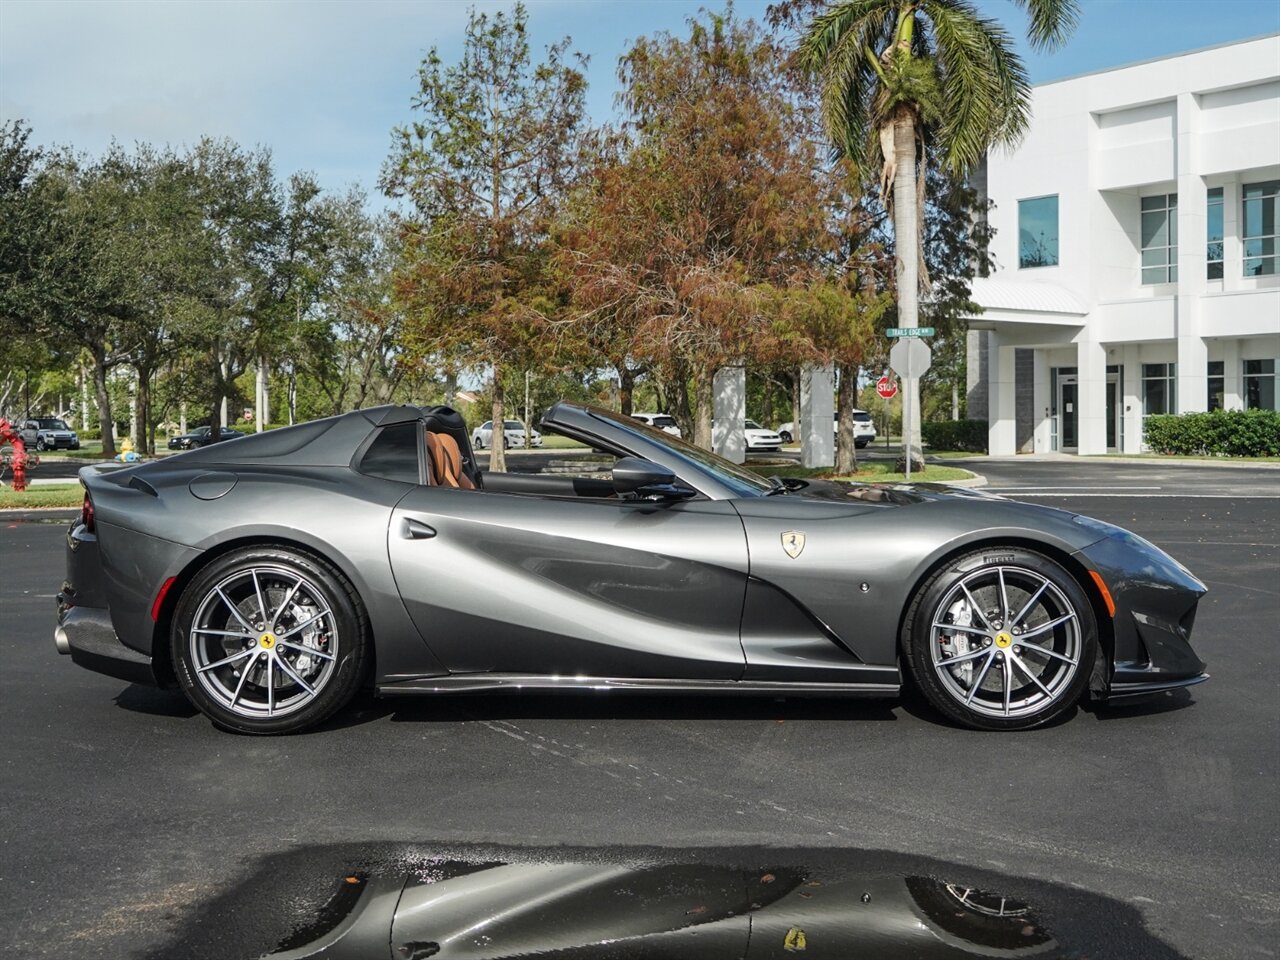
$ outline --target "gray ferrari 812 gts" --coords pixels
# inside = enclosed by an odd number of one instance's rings
[[[910,682],[946,719],[978,729],[1020,729],[1045,724],[1088,697],[1107,700],[1156,693],[1207,679],[1188,639],[1204,584],[1160,549],[1121,528],[1073,513],[931,484],[877,485],[775,478],[770,480],[627,416],[563,401],[548,410],[541,427],[616,457],[605,479],[480,471],[462,417],[447,407],[384,406],[220,443],[141,465],[85,467],[83,514],[67,533],[67,579],[58,598],[57,648],[83,666],[129,681],[177,687],[220,728],[255,734],[286,733],[313,726],[343,707],[363,684],[383,695],[565,690],[894,696]]]

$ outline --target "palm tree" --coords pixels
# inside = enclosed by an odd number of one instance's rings
[[[981,16],[970,0],[841,0],[814,17],[801,44],[803,63],[820,78],[823,115],[836,151],[845,157],[861,179],[878,170],[881,193],[892,211],[897,259],[898,326],[917,326],[919,290],[928,283],[921,252],[919,223],[923,215],[925,195],[924,143],[932,141],[948,171],[960,177],[978,164],[992,146],[1016,144],[1029,122],[1030,83],[1011,36],[998,21]],[[1073,32],[1079,13],[1078,0],[1012,0],[1029,14],[1029,40],[1036,49],[1056,48]],[[907,443],[913,465],[922,466],[918,387],[910,401],[916,414]]]

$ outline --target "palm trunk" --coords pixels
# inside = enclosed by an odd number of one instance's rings
[[[919,208],[916,177],[916,138],[915,119],[909,111],[900,110],[894,120],[894,151],[896,168],[894,183],[894,220],[896,259],[898,311],[898,327],[914,327],[918,326],[919,262],[919,223],[921,212]],[[922,445],[919,418],[919,379],[914,378],[905,382],[903,400],[909,423],[904,424],[903,461],[910,457],[913,470],[923,469]]]
[[[494,397],[492,407],[492,430],[490,438],[490,451],[489,472],[496,473],[506,473],[505,450],[505,416],[504,391],[500,374],[495,369],[494,382]]]
[[[836,474],[843,476],[856,472],[857,468],[853,413],[856,400],[857,365],[841,364],[839,368],[837,449]]]

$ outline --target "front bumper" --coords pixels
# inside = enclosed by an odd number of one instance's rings
[[[1205,665],[1189,643],[1199,601],[1208,590],[1192,574],[1162,551],[1129,533],[1122,537],[1108,537],[1080,551],[1084,560],[1110,586],[1116,609],[1111,621],[1113,645],[1110,676],[1092,686],[1096,697],[1109,701],[1141,697],[1198,684],[1210,678]]]
[[[54,632],[54,642],[59,654],[69,655],[76,664],[108,676],[134,683],[157,685],[151,657],[125,646],[115,634],[108,609],[103,608],[66,605],[64,596],[60,594],[58,622]]]

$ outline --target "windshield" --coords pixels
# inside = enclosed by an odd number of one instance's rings
[[[591,414],[644,437],[665,447],[677,457],[707,472],[714,474],[719,481],[740,496],[757,496],[773,489],[773,484],[750,470],[666,432],[632,418],[596,408],[591,408]]]
[[[39,429],[50,430],[68,430],[69,428],[63,420],[51,418],[44,418],[37,421]]]
[[[762,430],[764,429],[758,423],[753,420],[748,419],[744,421],[745,428],[750,429]]]
[[[523,429],[523,423],[515,420],[506,420],[504,423],[506,429]]]
[[[678,426],[674,418],[669,416],[656,416],[652,421],[654,425],[661,427],[671,427]]]

